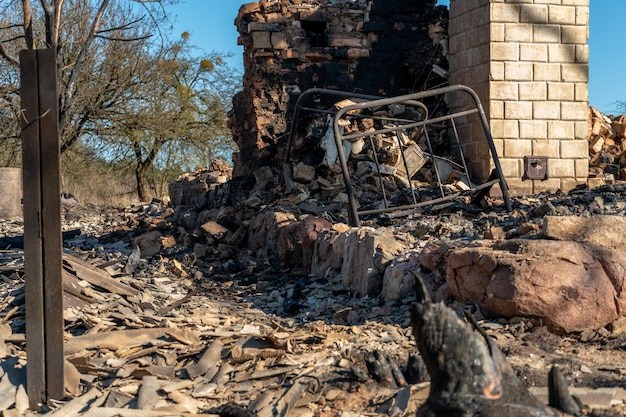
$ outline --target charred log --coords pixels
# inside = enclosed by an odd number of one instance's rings
[[[420,417],[441,416],[471,416],[546,417],[563,415],[556,409],[543,404],[527,390],[508,363],[498,346],[477,326],[472,327],[460,319],[454,311],[440,303],[431,302],[426,287],[418,284],[418,302],[413,305],[411,311],[411,319],[414,337],[431,379],[431,384],[429,397],[416,414]],[[570,413],[576,412],[564,378],[552,377],[550,387],[550,404]]]

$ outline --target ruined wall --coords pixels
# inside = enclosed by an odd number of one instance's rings
[[[301,91],[314,87],[384,96],[393,96],[426,89],[446,81],[432,74],[433,64],[448,68],[439,41],[447,36],[447,8],[435,6],[436,0],[329,0],[312,2],[300,0],[262,0],[241,6],[235,23],[240,34],[239,43],[244,47],[244,70],[243,91],[235,96],[229,123],[240,152],[233,156],[234,176],[249,176],[261,166],[279,166],[282,160],[291,109]]]
[[[530,194],[560,189],[567,191],[587,180],[589,165],[587,136],[589,127],[588,118],[588,38],[589,0],[451,0],[449,29],[450,39],[450,84],[466,84],[477,91],[486,110],[503,170],[513,194]],[[476,121],[471,119],[458,129],[466,140],[466,154],[471,160],[471,170],[476,177],[486,178],[491,168],[483,135]],[[526,179],[524,157],[547,157],[547,178],[538,180]],[[449,104],[453,110],[461,109],[464,103],[452,99]]]

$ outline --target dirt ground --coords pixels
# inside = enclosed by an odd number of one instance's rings
[[[133,296],[119,296],[76,276],[84,304],[66,305],[65,326],[67,359],[80,375],[68,397],[49,408],[80,407],[82,415],[125,415],[141,407],[163,415],[217,414],[224,404],[237,404],[265,417],[276,415],[313,417],[390,416],[413,415],[428,395],[429,384],[423,375],[408,386],[378,379],[368,369],[367,359],[374,353],[386,357],[406,374],[409,356],[418,352],[410,328],[409,309],[415,295],[389,303],[374,297],[355,298],[335,277],[312,276],[305,272],[258,264],[254,269],[214,272],[179,253],[165,251],[149,260],[144,260],[133,274],[112,274],[116,281],[137,291]],[[626,318],[599,330],[564,336],[551,335],[541,324],[525,318],[507,320],[483,317],[474,307],[455,303],[449,306],[460,314],[467,310],[495,340],[522,381],[539,399],[546,400],[548,370],[555,364],[560,367],[575,395],[586,405],[585,416],[626,416]],[[121,210],[116,221],[102,214],[68,216],[67,228],[90,230],[65,242],[65,252],[78,257],[99,270],[122,272],[133,254],[129,244],[133,228],[119,227],[138,214]],[[10,326],[10,335],[3,334],[5,345],[2,368],[23,371],[25,363],[22,254],[18,248],[1,251],[0,319]],[[126,336],[125,345],[115,346],[116,335],[147,331],[157,336],[136,342]],[[141,403],[149,381],[158,381],[151,404]],[[6,235],[15,234],[20,222],[3,222],[1,231]],[[218,352],[210,364],[202,361],[215,345]],[[13,393],[20,399],[19,384],[14,382]]]

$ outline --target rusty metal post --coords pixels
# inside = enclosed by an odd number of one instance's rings
[[[56,54],[53,49],[24,50],[20,53],[22,121],[24,229],[27,363],[27,390],[31,409],[39,409],[41,404],[53,399],[63,399],[64,393],[62,255],[60,181],[59,131]]]

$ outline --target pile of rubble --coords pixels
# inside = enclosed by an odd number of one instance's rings
[[[616,117],[603,114],[592,106],[590,110],[591,122],[591,130],[588,137],[590,154],[590,164],[589,181],[590,185],[612,184],[618,181],[626,181],[626,115],[621,115]]]
[[[398,416],[414,412],[429,395],[427,375],[415,360],[416,346],[409,329],[414,273],[425,279],[434,295],[459,311],[467,308],[504,350],[520,378],[541,398],[545,393],[547,364],[559,363],[578,396],[593,410],[590,415],[620,415],[625,409],[623,386],[626,338],[623,318],[560,336],[548,333],[545,326],[558,331],[561,325],[518,311],[511,316],[494,314],[490,301],[502,299],[497,289],[486,285],[487,293],[470,300],[471,290],[482,275],[463,275],[463,270],[484,269],[499,279],[523,263],[531,270],[547,262],[546,252],[511,251],[510,245],[518,241],[564,243],[571,257],[556,268],[588,269],[597,280],[605,270],[609,281],[602,287],[609,296],[614,271],[623,268],[621,239],[611,240],[600,224],[575,225],[565,231],[555,231],[552,218],[591,220],[590,216],[605,215],[616,233],[626,209],[626,189],[617,185],[599,189],[515,199],[512,213],[507,213],[496,200],[487,212],[459,203],[436,213],[414,213],[406,218],[377,218],[360,228],[350,228],[339,219],[309,215],[298,205],[263,205],[253,208],[244,203],[214,209],[165,206],[158,201],[130,209],[101,210],[73,205],[65,208],[65,231],[81,230],[64,241],[65,332],[68,403],[50,404],[53,415],[189,415],[209,413],[226,415],[237,404],[260,416],[353,416],[367,414]],[[24,387],[24,350],[23,253],[5,246],[3,251],[1,312],[3,349],[0,405],[6,415],[27,415]],[[575,303],[586,301],[594,288],[577,300],[574,290],[579,283],[554,282]],[[21,233],[19,221],[3,223],[4,239]],[[583,240],[575,253],[572,243],[545,239]],[[495,249],[467,256],[462,251]],[[467,259],[476,266],[468,268],[458,259]],[[545,292],[538,291],[525,297],[545,297]],[[536,281],[536,290],[548,284]]]
[[[252,176],[255,171],[264,166],[279,168],[284,155],[290,116],[300,93],[308,89],[317,88],[356,92],[378,96],[390,97],[431,88],[445,82],[446,67],[448,9],[443,6],[436,6],[436,0],[418,1],[406,0],[325,0],[310,2],[299,0],[263,0],[242,5],[235,21],[239,35],[239,44],[243,45],[244,69],[243,90],[234,97],[228,124],[240,151],[233,156],[235,176]]]

